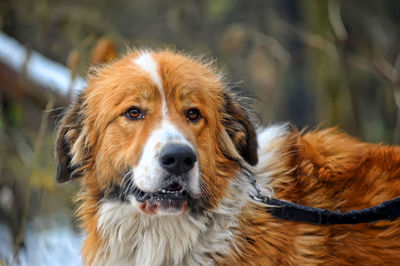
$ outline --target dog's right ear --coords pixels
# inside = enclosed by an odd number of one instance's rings
[[[72,148],[79,138],[82,138],[81,134],[83,126],[83,115],[81,111],[83,104],[83,98],[81,94],[75,101],[65,112],[57,127],[57,131],[56,148],[55,150],[57,163],[57,174],[56,178],[57,182],[63,183],[79,177],[81,176],[82,172],[78,169],[80,165],[72,163]]]

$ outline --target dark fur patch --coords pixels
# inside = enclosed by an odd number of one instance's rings
[[[81,132],[82,127],[83,119],[81,112],[83,101],[81,94],[71,107],[66,111],[61,120],[57,128],[56,152],[57,166],[57,173],[56,180],[61,183],[80,177],[82,174],[81,165],[72,165],[71,162],[71,152],[70,154],[71,147],[78,137]]]
[[[251,165],[256,165],[258,162],[257,148],[258,146],[256,133],[251,117],[248,107],[241,103],[237,96],[231,93],[224,93],[224,112],[225,114],[222,122],[228,134],[234,143],[237,150],[242,157]]]

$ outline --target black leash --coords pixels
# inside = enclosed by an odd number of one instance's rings
[[[321,225],[346,224],[353,224],[374,222],[382,220],[387,220],[392,221],[396,219],[400,216],[400,198],[396,198],[392,200],[386,201],[377,206],[360,210],[356,210],[345,212],[332,211],[325,209],[314,208],[286,201],[276,199],[271,197],[261,196],[251,196],[254,200],[266,204],[268,212],[271,213],[274,217],[287,220],[299,222],[303,222]]]
[[[245,175],[247,176],[257,192],[257,195],[249,194],[252,199],[267,205],[267,211],[273,215],[274,217],[291,221],[302,222],[323,225],[346,224],[353,224],[375,222],[382,220],[387,220],[392,221],[396,219],[400,216],[400,197],[387,201],[385,201],[380,205],[360,210],[356,210],[345,212],[341,212],[324,209],[310,207],[262,195],[262,193],[254,177],[249,170],[244,170]]]

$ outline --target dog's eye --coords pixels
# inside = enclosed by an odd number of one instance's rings
[[[198,109],[194,108],[191,108],[193,109],[189,109],[186,113],[186,116],[189,121],[194,122],[198,121],[201,117],[200,111]]]
[[[128,119],[133,120],[138,120],[144,117],[143,116],[143,115],[141,110],[135,107],[128,109],[125,114]]]

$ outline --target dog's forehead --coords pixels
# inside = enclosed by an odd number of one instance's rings
[[[184,97],[194,92],[195,94],[199,95],[206,94],[213,90],[221,90],[221,82],[217,74],[209,67],[203,64],[199,63],[194,59],[178,54],[170,52],[161,52],[157,53],[146,51],[141,51],[135,55],[132,61],[139,68],[138,71],[143,73],[159,90],[160,92],[165,94],[167,97],[176,94],[177,96]]]
[[[156,105],[165,117],[173,110],[188,108],[201,104],[208,107],[210,112],[216,112],[222,102],[223,86],[220,77],[209,65],[204,64],[186,56],[168,51],[156,52],[143,50],[131,53],[117,61],[101,69],[89,77],[89,86],[86,92],[88,107],[102,117],[102,121],[109,121],[133,106],[146,108],[156,110],[149,105]],[[103,111],[103,115],[98,114]]]

